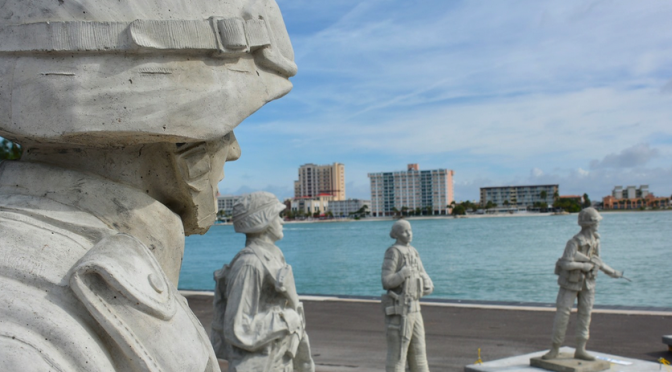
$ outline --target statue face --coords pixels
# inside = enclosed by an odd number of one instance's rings
[[[412,235],[412,230],[410,225],[407,225],[402,227],[396,232],[397,239],[400,243],[404,244],[408,244],[412,241],[413,233]]]
[[[180,213],[187,235],[195,233],[205,233],[215,220],[217,209],[217,198],[218,184],[224,177],[224,162],[238,159],[240,155],[240,148],[233,132],[221,138],[213,141],[189,144],[178,144],[172,156],[177,173],[175,179],[180,185],[183,194],[181,198],[183,202],[178,204],[183,206]]]
[[[600,222],[595,222],[593,225],[589,226],[589,230],[594,233],[598,231]]]
[[[267,230],[268,235],[270,236],[273,241],[277,241],[282,239],[284,237],[283,228],[284,223],[283,219],[279,216],[276,216],[271,222]]]

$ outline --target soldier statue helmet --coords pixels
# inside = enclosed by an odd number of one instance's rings
[[[591,207],[589,207],[580,211],[578,217],[578,225],[582,227],[586,226],[593,226],[598,224],[602,220],[602,216],[598,212],[598,211]]]

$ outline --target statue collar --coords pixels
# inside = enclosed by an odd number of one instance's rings
[[[170,280],[177,285],[184,248],[184,232],[181,219],[164,205],[137,189],[91,174],[39,163],[12,161],[0,162],[0,194],[21,195],[43,198],[69,206],[93,215],[112,230],[134,236],[146,245],[157,259]],[[37,211],[48,216],[49,211]]]

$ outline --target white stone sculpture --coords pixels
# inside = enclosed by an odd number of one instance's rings
[[[388,291],[381,296],[381,301],[385,317],[387,344],[388,349],[387,353],[386,372],[405,372],[407,360],[411,371],[416,372],[429,372],[426,354],[424,325],[419,302],[421,297],[431,294],[434,288],[432,281],[425,271],[418,253],[416,249],[410,245],[412,238],[412,231],[410,223],[405,220],[399,220],[393,224],[390,235],[397,242],[386,250],[381,275],[383,288]]]
[[[257,192],[244,196],[233,208],[234,231],[246,234],[246,245],[231,261],[213,274],[216,282],[211,340],[218,358],[229,360],[229,372],[314,372],[315,368],[310,351],[309,339],[305,331],[305,320],[302,303],[298,299],[291,266],[286,263],[283,253],[274,243],[283,238],[283,221],[279,214],[285,207],[274,195],[266,192]]]
[[[557,358],[559,354],[559,349],[564,341],[566,329],[569,321],[570,313],[576,299],[578,299],[577,324],[576,332],[577,344],[574,357],[578,359],[591,361],[596,359],[586,351],[586,344],[589,338],[589,328],[595,295],[595,282],[599,269],[614,278],[622,278],[624,273],[613,269],[600,260],[600,236],[597,232],[602,217],[593,207],[582,209],[578,216],[578,223],[582,230],[567,242],[563,256],[556,262],[555,273],[559,276],[558,283],[560,287],[556,303],[557,310],[554,320],[551,350],[541,358],[547,360]]]
[[[0,371],[165,371],[188,372],[220,371],[207,334],[176,289],[184,246],[184,234],[205,233],[215,219],[217,183],[223,176],[223,162],[237,159],[241,152],[232,129],[264,104],[285,94],[292,88],[288,78],[296,72],[291,45],[275,0],[146,0],[124,1],[94,0],[8,0],[0,8],[0,136],[20,143],[24,150],[21,161],[0,163]]]

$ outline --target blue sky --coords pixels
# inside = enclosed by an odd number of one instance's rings
[[[298,167],[305,163],[345,163],[347,197],[370,198],[367,172],[404,170],[407,163],[419,163],[422,169],[445,168],[454,169],[456,200],[478,199],[479,187],[516,184],[559,183],[561,194],[589,194],[593,200],[609,194],[613,186],[649,184],[655,195],[672,195],[672,26],[672,1],[495,1],[395,0],[332,1],[278,0],[295,50],[299,73],[293,78],[294,90],[280,100],[270,103],[240,125],[235,131],[242,148],[242,158],[225,166],[226,178],[220,185],[221,194],[235,194],[262,189],[276,193],[281,198],[292,196]]]
[[[529,0],[467,1],[445,0],[278,0],[294,47],[300,72],[292,80],[295,88],[286,96],[265,106],[234,130],[242,148],[242,158],[225,166],[226,177],[219,185],[221,194],[239,194],[259,190],[271,191],[282,199],[292,196],[298,167],[306,163],[328,164],[335,162],[345,163],[347,197],[370,199],[368,172],[404,170],[407,163],[419,163],[422,169],[445,168],[455,170],[455,196],[458,201],[478,199],[480,186],[559,183],[561,194],[589,194],[594,201],[609,194],[614,185],[649,185],[652,192],[663,197],[672,194],[672,26],[672,2],[668,0],[563,0],[547,1]]]

